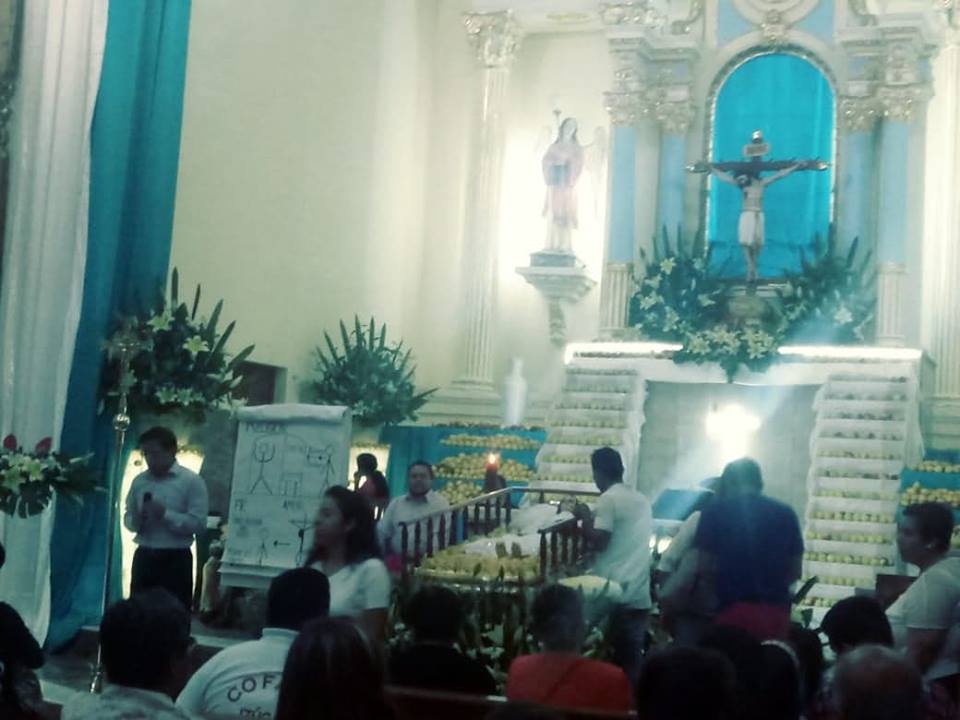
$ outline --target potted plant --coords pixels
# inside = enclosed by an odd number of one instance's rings
[[[231,322],[221,331],[217,328],[224,301],[217,302],[209,319],[198,317],[201,289],[197,286],[191,307],[179,299],[178,272],[174,269],[171,276],[169,299],[163,298],[151,311],[125,319],[123,329],[116,332],[106,343],[107,367],[104,373],[103,404],[112,411],[121,392],[126,390],[131,414],[142,422],[143,416],[178,415],[188,422],[201,422],[209,409],[234,406],[242,401],[235,394],[243,378],[238,371],[240,364],[252,353],[254,346],[250,345],[231,358],[225,348],[236,324]],[[131,359],[129,370],[122,378],[116,349],[122,334],[138,338],[138,350]]]
[[[410,349],[404,349],[402,341],[395,344],[388,342],[386,325],[377,326],[373,318],[364,327],[355,316],[353,330],[349,332],[343,321],[339,322],[341,346],[337,347],[328,332],[324,332],[325,348],[317,347],[315,351],[318,376],[312,386],[315,401],[322,404],[347,406],[351,408],[354,422],[362,428],[370,428],[416,418],[416,411],[423,406],[435,389],[417,393],[414,382],[415,366],[411,362],[412,353]]]
[[[76,499],[82,494],[94,491],[97,487],[88,464],[91,455],[72,457],[52,450],[51,438],[43,438],[31,452],[21,447],[13,433],[4,438],[0,452],[0,511],[8,515],[18,515],[23,518],[39,514],[46,508],[55,493]]]

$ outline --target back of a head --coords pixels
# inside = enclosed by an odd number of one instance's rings
[[[845,654],[838,663],[834,680],[834,689],[841,720],[920,720],[923,716],[924,695],[921,675],[908,658],[890,648],[877,645],[863,645]]]
[[[852,596],[840,600],[831,607],[822,620],[820,629],[827,637],[835,652],[842,652],[865,644],[889,646],[893,646],[893,636],[890,624],[880,604],[874,598],[859,596]]]
[[[326,616],[329,612],[330,594],[329,582],[326,576],[314,568],[302,567],[283,572],[271,582],[267,596],[266,626],[298,631],[310,620]]]
[[[454,642],[459,634],[463,618],[463,609],[460,597],[451,589],[441,586],[425,586],[416,592],[410,600],[406,609],[406,622],[412,628],[416,641],[441,642]]]
[[[640,720],[721,720],[730,716],[733,708],[736,677],[733,664],[719,652],[690,647],[670,647],[650,655],[646,661],[636,691],[636,708]]]
[[[591,455],[591,467],[594,472],[598,473],[611,482],[617,482],[621,481],[624,473],[624,468],[621,455],[618,451],[610,447],[603,447],[594,451]]]
[[[762,667],[760,687],[756,697],[762,717],[766,720],[798,720],[804,707],[802,693],[800,661],[795,652],[789,645],[780,641],[768,641],[761,644]]]
[[[548,650],[559,650],[578,651],[584,631],[584,624],[582,600],[578,591],[572,588],[556,584],[547,586],[540,590],[534,600],[532,607],[532,628],[535,636]]]
[[[116,603],[107,609],[100,626],[100,639],[107,678],[113,684],[151,690],[163,689],[171,680],[176,661],[185,657],[190,641],[190,617],[180,602],[166,590],[152,589]]]
[[[375,658],[366,639],[356,625],[345,619],[323,618],[306,623],[291,647],[285,665],[281,682],[275,720],[305,720],[309,718],[323,718],[327,720],[389,720],[393,715],[385,697],[383,673],[380,662]]]
[[[759,464],[751,458],[745,457],[728,463],[723,469],[720,482],[726,497],[747,494],[761,494],[763,487],[762,474]]]
[[[764,675],[762,644],[748,632],[738,627],[719,625],[715,625],[704,633],[699,644],[700,648],[714,650],[728,659],[735,669],[735,692],[738,718],[761,718],[761,709],[758,696],[758,689],[762,687]]]

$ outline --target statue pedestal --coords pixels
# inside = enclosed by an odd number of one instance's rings
[[[517,268],[517,272],[529,283],[535,287],[547,300],[549,312],[550,337],[553,344],[562,345],[566,342],[566,325],[562,303],[576,303],[581,299],[596,285],[596,281],[588,276],[584,265],[572,254],[544,251],[531,254],[531,266]]]

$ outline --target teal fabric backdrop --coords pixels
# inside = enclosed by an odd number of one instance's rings
[[[755,57],[736,69],[725,81],[717,97],[714,127],[713,161],[741,160],[743,146],[749,142],[754,131],[760,129],[772,149],[767,159],[820,158],[833,164],[834,130],[834,96],[829,81],[817,67],[799,56],[780,53]],[[764,197],[766,246],[759,259],[760,277],[777,277],[800,268],[800,250],[810,248],[815,234],[825,237],[831,220],[831,192],[834,168],[821,172],[797,172],[769,186]],[[740,190],[712,177],[709,198],[708,237],[712,244],[711,266],[724,276],[743,276],[745,265],[737,240],[737,228],[741,205]]]
[[[163,291],[169,262],[178,162],[191,0],[151,0],[147,2],[114,1],[110,3],[104,60],[92,130],[89,231],[83,304],[69,388],[62,440],[63,449],[74,454],[93,450],[104,477],[109,477],[113,440],[110,418],[96,414],[103,341],[120,316],[151,303]],[[48,645],[55,648],[70,640],[84,623],[99,621],[104,565],[107,504],[105,494],[88,498],[81,507],[69,502],[58,503],[52,542],[52,614]],[[119,595],[119,572],[114,590]]]

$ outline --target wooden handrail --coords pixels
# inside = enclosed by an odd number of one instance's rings
[[[401,564],[404,575],[425,558],[476,535],[484,535],[505,524],[509,524],[512,518],[511,493],[538,493],[542,501],[546,492],[575,496],[597,496],[594,491],[572,489],[568,491],[542,490],[538,488],[511,487],[482,494],[469,500],[426,514],[415,520],[399,522],[401,545]],[[539,545],[540,577],[544,579],[561,568],[580,561],[587,544],[582,541],[579,520],[569,518],[538,530],[540,541]],[[457,532],[457,520],[461,523],[461,536]],[[444,537],[437,537],[438,531]],[[427,538],[421,537],[425,531]]]

